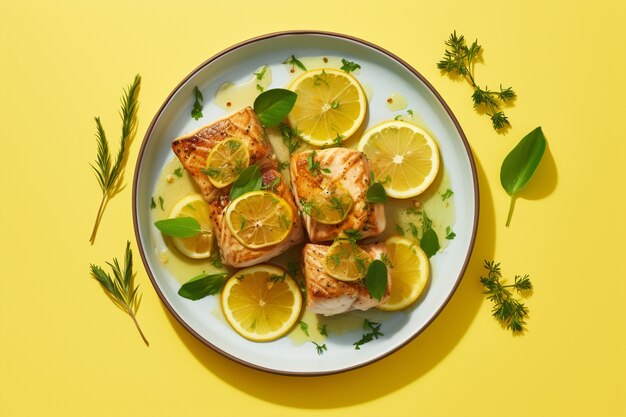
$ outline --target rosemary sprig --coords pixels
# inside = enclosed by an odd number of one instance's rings
[[[472,97],[475,109],[484,104],[487,109],[487,113],[491,118],[493,127],[496,131],[511,125],[509,121],[500,106],[506,104],[516,98],[516,94],[511,87],[504,88],[500,84],[500,91],[494,91],[490,90],[486,86],[484,90],[475,83],[474,71],[475,63],[480,60],[481,47],[476,40],[469,46],[467,46],[463,35],[457,36],[455,30],[445,44],[450,48],[445,50],[443,59],[437,63],[437,68],[448,73],[454,73],[468,80],[474,89]]]
[[[92,277],[97,280],[115,305],[131,317],[145,344],[150,346],[138,323],[136,317],[141,298],[138,294],[138,286],[134,286],[134,281],[132,252],[130,248],[130,242],[127,240],[123,269],[115,257],[112,263],[107,262],[113,271],[114,279],[99,266],[92,264],[90,266]]]
[[[494,303],[492,313],[494,317],[514,333],[522,333],[526,323],[524,318],[528,317],[528,308],[517,299],[513,298],[513,294],[506,288],[511,288],[520,293],[534,289],[528,275],[522,277],[515,275],[514,284],[504,285],[499,281],[502,276],[499,263],[485,261],[485,267],[488,271],[487,277],[480,277],[480,281],[486,289],[482,294],[486,294],[488,299]]]
[[[110,198],[120,191],[123,178],[123,172],[128,155],[128,150],[136,132],[137,126],[138,97],[140,89],[141,79],[140,75],[136,75],[134,81],[124,92],[120,114],[122,121],[122,132],[120,146],[117,155],[113,164],[111,162],[111,157],[107,139],[99,117],[95,117],[96,127],[97,128],[96,135],[98,146],[97,154],[95,165],[90,164],[94,171],[102,192],[102,196],[91,236],[89,241],[93,245],[95,240],[98,228],[103,215],[104,210]]]

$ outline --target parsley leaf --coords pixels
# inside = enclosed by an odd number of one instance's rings
[[[362,67],[358,64],[354,62],[349,61],[345,59],[342,59],[342,65],[340,69],[348,73],[349,73],[361,68]]]

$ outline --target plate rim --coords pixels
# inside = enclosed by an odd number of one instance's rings
[[[474,247],[478,227],[480,203],[479,186],[475,161],[468,141],[461,126],[456,117],[444,99],[429,81],[406,61],[386,49],[366,40],[354,36],[332,31],[306,30],[287,30],[267,33],[241,41],[215,54],[200,64],[187,75],[175,86],[159,108],[147,128],[138,153],[133,176],[132,197],[132,209],[134,233],[144,268],[158,296],[169,312],[186,330],[202,343],[221,355],[235,362],[253,369],[279,375],[302,376],[316,376],[337,374],[361,368],[387,357],[401,349],[412,341],[432,324],[446,306],[456,291],[467,269]],[[216,346],[202,336],[195,330],[178,314],[167,300],[148,265],[148,261],[145,254],[146,249],[142,244],[139,227],[137,204],[138,179],[141,166],[148,140],[163,112],[174,96],[193,76],[217,59],[244,46],[269,39],[294,35],[310,35],[325,36],[354,42],[374,49],[397,62],[419,79],[435,97],[442,106],[452,121],[460,137],[469,160],[474,188],[474,217],[468,250],[461,269],[450,292],[440,306],[421,328],[402,343],[387,351],[370,359],[357,364],[329,371],[293,371],[274,369],[252,363],[236,356]]]

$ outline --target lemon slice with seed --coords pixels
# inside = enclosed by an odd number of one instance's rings
[[[342,281],[355,281],[365,277],[369,265],[372,261],[372,257],[353,242],[346,240],[336,240],[330,247],[323,261],[323,267],[326,273],[332,277]]]
[[[293,211],[291,207],[283,198],[269,191],[254,191],[242,195],[230,203],[226,211],[226,220],[227,226],[236,239],[247,248],[255,249],[275,245],[283,241],[290,233],[293,222]]]
[[[176,203],[170,213],[169,218],[184,217],[191,217],[198,221],[201,227],[202,232],[195,236],[187,238],[170,237],[175,247],[184,255],[196,259],[201,259],[211,257],[213,250],[213,235],[211,229],[211,224],[209,214],[209,205],[199,194],[191,194],[184,197]]]
[[[212,149],[207,158],[207,163],[202,172],[208,176],[209,180],[215,187],[222,188],[230,184],[236,180],[243,169],[249,166],[249,152],[246,145],[241,139],[235,138],[228,138],[221,141]]]
[[[257,265],[239,271],[227,281],[221,295],[221,303],[225,318],[234,330],[242,336],[250,340],[261,342],[274,340],[286,334],[298,320],[302,306],[302,296],[299,286],[285,271],[277,267],[269,265]]]
[[[302,210],[307,214],[317,221],[324,224],[339,224],[347,217],[352,207],[354,202],[351,196],[345,188],[340,183],[337,186],[325,188],[319,193],[310,199],[301,201]]]
[[[387,239],[385,243],[391,267],[391,289],[390,296],[385,302],[378,305],[377,308],[388,311],[396,311],[404,308],[410,305],[416,301],[422,292],[428,281],[430,266],[428,258],[417,242],[400,236]]]
[[[396,198],[411,198],[424,192],[435,179],[439,170],[440,160],[438,149],[436,143],[425,131],[410,123],[397,120],[391,120],[377,125],[365,133],[358,144],[358,150],[364,152],[367,156],[377,179],[382,181],[387,195]]]
[[[356,78],[350,74],[337,69],[325,68],[305,72],[295,79],[289,88],[297,94],[297,99],[293,108],[288,116],[289,123],[300,132],[304,141],[316,146],[329,145],[347,139],[359,129],[365,117],[367,106],[367,100],[362,87]]]

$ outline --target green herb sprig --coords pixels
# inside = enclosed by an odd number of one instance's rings
[[[493,316],[503,325],[514,333],[522,333],[526,324],[525,320],[528,316],[528,308],[517,299],[513,298],[513,294],[507,288],[511,288],[519,293],[523,293],[533,289],[533,287],[528,275],[521,276],[515,275],[514,284],[504,285],[499,281],[502,277],[501,271],[499,263],[485,261],[485,268],[488,272],[486,277],[480,277],[480,281],[486,289],[482,293],[487,295],[487,299],[495,303],[492,312]]]
[[[115,305],[131,317],[146,346],[150,346],[137,321],[136,316],[141,299],[141,297],[138,293],[138,286],[134,285],[133,263],[132,254],[128,240],[125,251],[124,264],[122,268],[116,257],[112,263],[106,262],[111,268],[113,273],[114,279],[99,266],[92,264],[90,266],[92,277],[97,280]]]
[[[481,61],[480,53],[482,48],[475,40],[471,45],[467,46],[463,35],[457,36],[455,30],[445,44],[450,48],[445,50],[443,59],[437,63],[437,68],[446,73],[455,73],[464,78],[471,84],[474,89],[472,96],[474,108],[478,108],[484,105],[487,109],[487,113],[491,118],[493,128],[497,131],[511,125],[505,113],[501,109],[502,106],[509,103],[516,98],[516,94],[511,87],[503,88],[501,84],[499,91],[493,91],[486,87],[483,90],[475,81],[474,71],[476,62]]]
[[[361,66],[360,65],[356,63],[342,58],[341,63],[342,61],[342,65],[340,69],[348,73],[355,71],[361,68]]]
[[[198,120],[203,117],[203,112],[202,114],[203,106],[203,96],[197,86],[195,87],[194,88],[194,102],[193,107],[191,112],[191,116],[196,120]]]
[[[295,66],[303,71],[307,71],[307,69],[301,61],[297,59],[294,55],[292,55],[284,61],[281,63],[292,66],[291,67],[291,72],[295,72]]]
[[[102,197],[89,242],[94,245],[98,229],[106,206],[109,200],[122,189],[123,173],[127,158],[130,145],[135,136],[137,127],[137,113],[139,104],[138,99],[141,82],[141,77],[137,73],[133,82],[124,92],[120,114],[122,121],[122,131],[120,145],[117,155],[113,164],[111,162],[111,156],[107,139],[99,117],[94,118],[97,130],[96,135],[98,147],[95,165],[91,165],[95,173],[102,192]]]
[[[381,337],[385,335],[380,331],[380,329],[382,324],[380,323],[373,322],[365,318],[363,326],[364,330],[368,330],[370,331],[362,335],[361,339],[352,344],[355,346],[355,350],[360,350],[362,345],[363,345]]]

